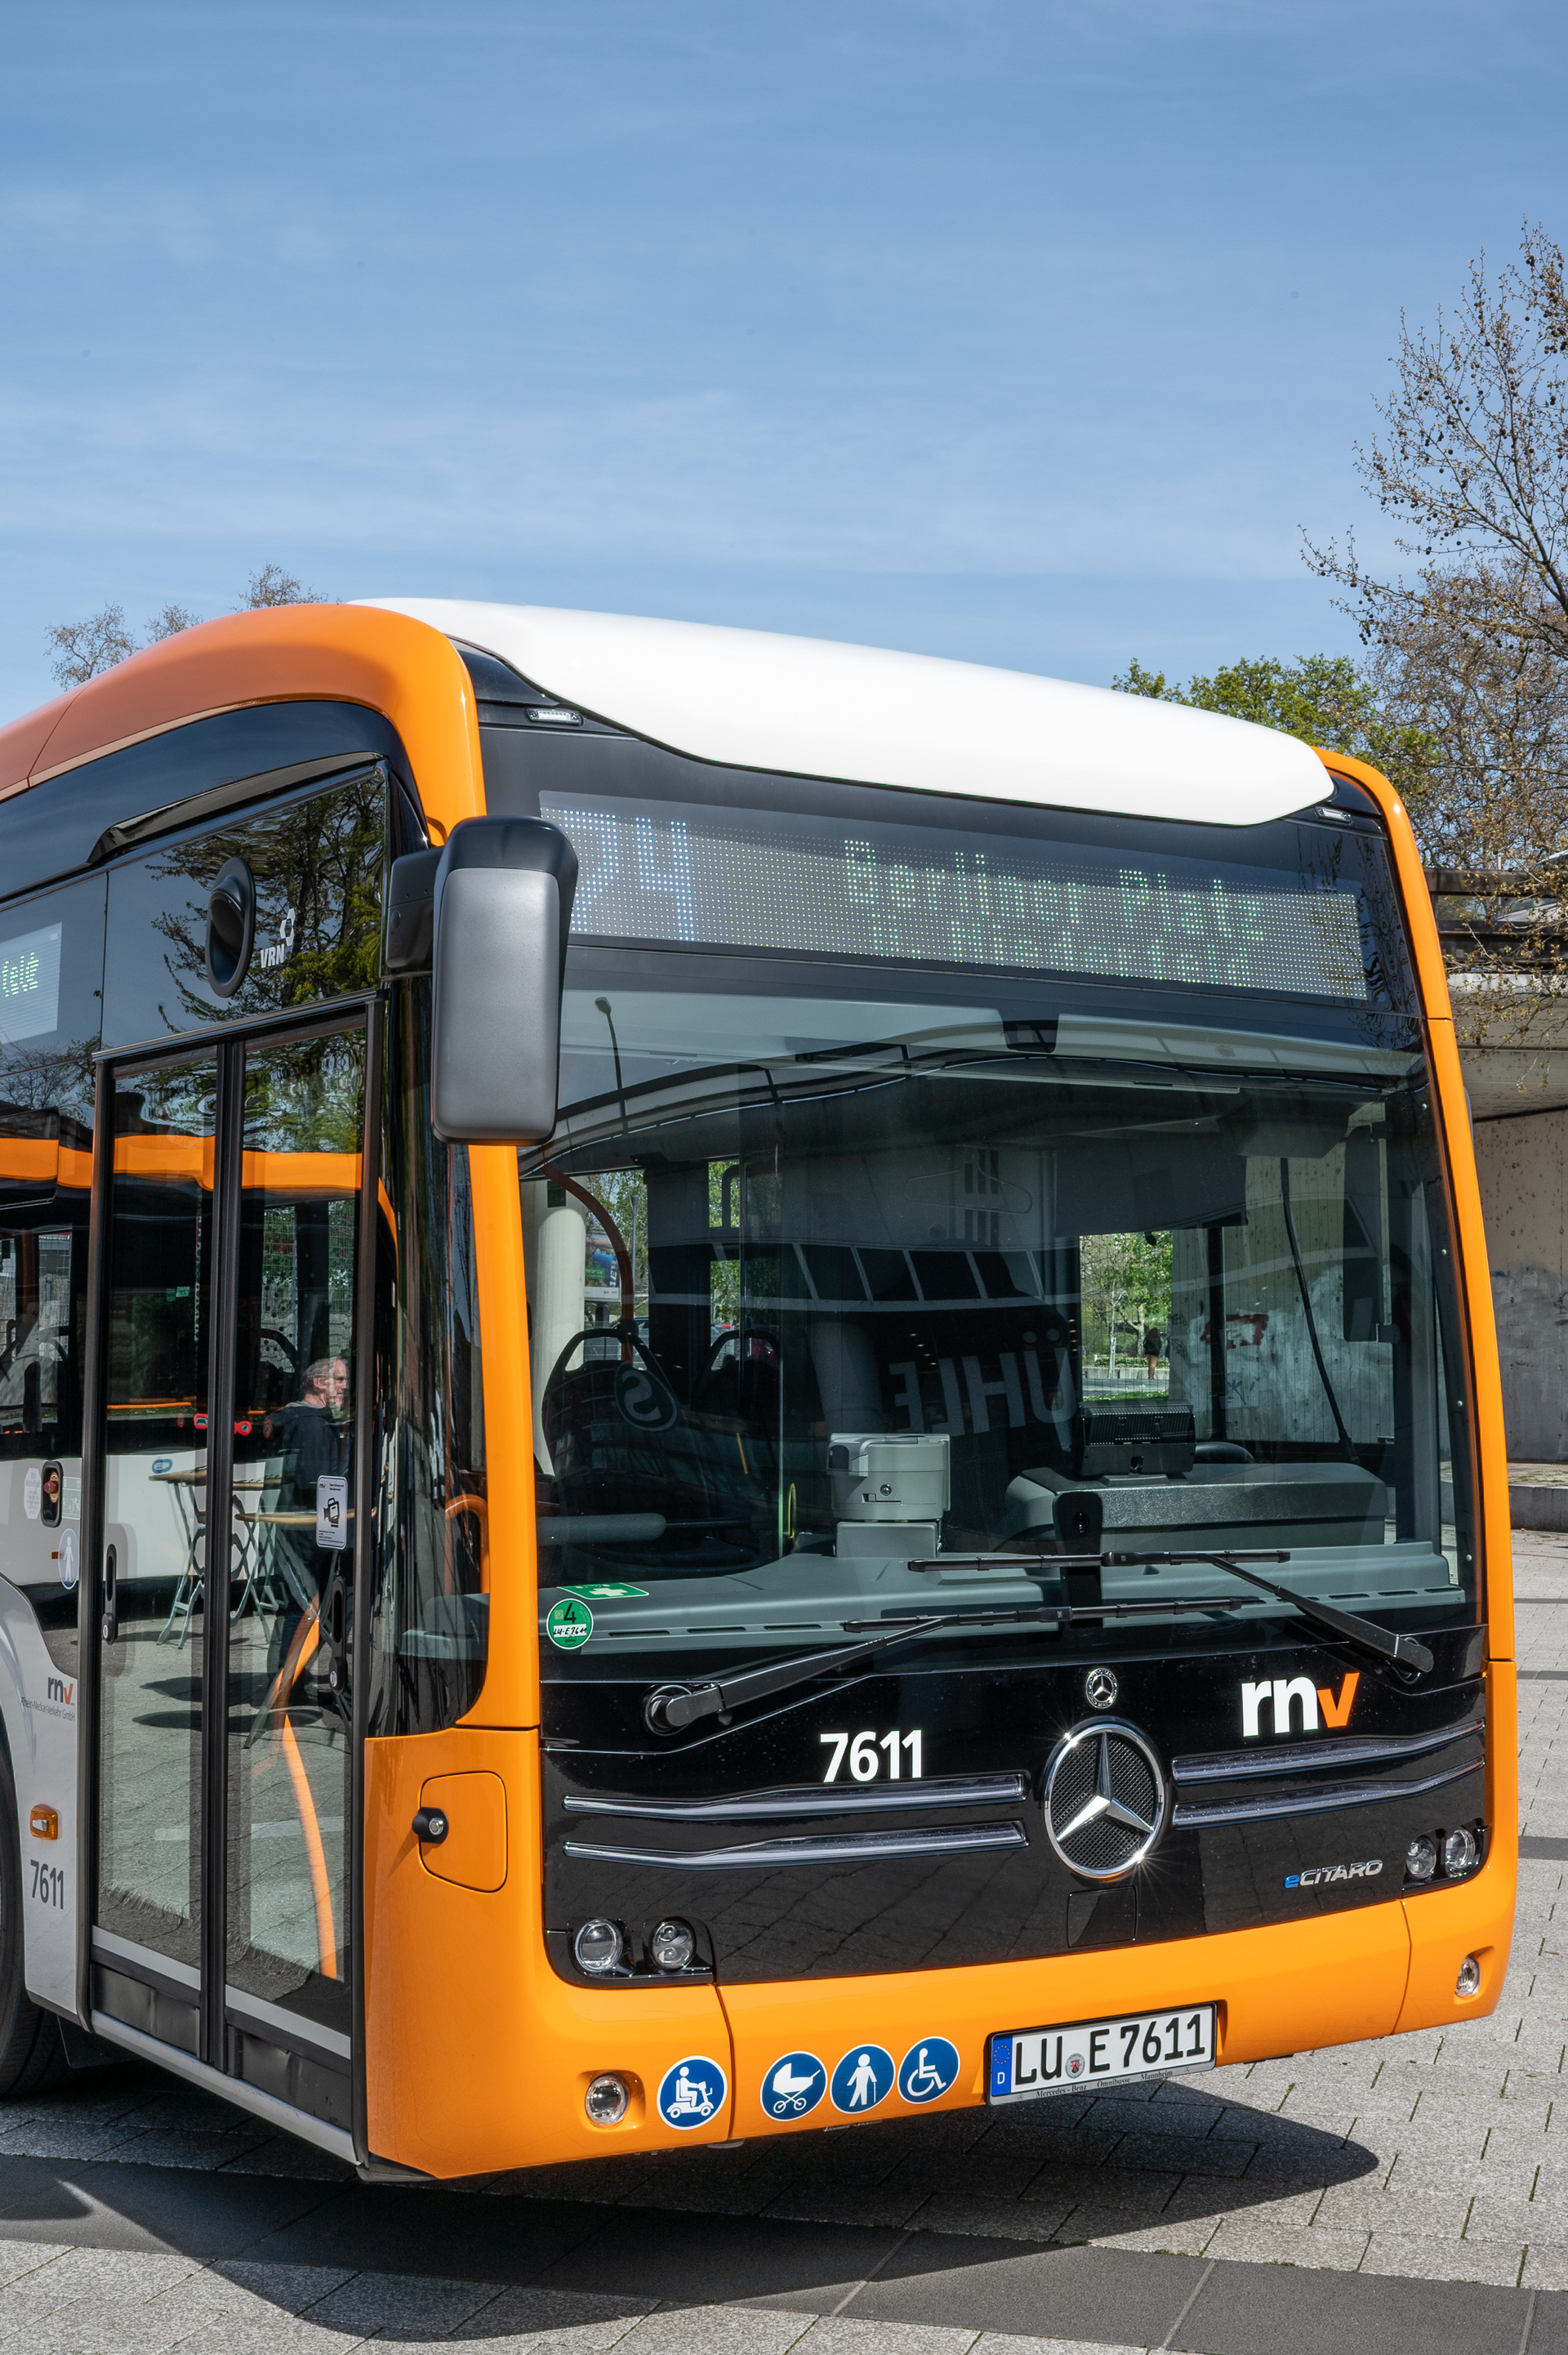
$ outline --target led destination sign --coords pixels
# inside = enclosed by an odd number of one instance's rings
[[[1359,894],[1339,877],[989,836],[662,803],[592,802],[543,794],[540,812],[568,834],[581,863],[572,930],[582,936],[1032,970],[1364,1001],[1369,995]]]

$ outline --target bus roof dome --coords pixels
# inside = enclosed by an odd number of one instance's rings
[[[426,622],[451,637],[499,656],[548,695],[680,752],[718,763],[1019,803],[1235,826],[1261,823],[1323,800],[1328,786],[1321,762],[1301,740],[1245,721],[1084,684],[914,654],[741,629],[580,611],[455,600],[388,598],[361,601]]]

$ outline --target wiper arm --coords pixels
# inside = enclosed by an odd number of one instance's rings
[[[1245,1564],[1262,1561],[1282,1562],[1291,1559],[1287,1551],[1245,1553],[1112,1552],[1101,1557],[1107,1565],[1175,1566],[1191,1562],[1215,1566],[1297,1609],[1305,1617],[1373,1657],[1424,1674],[1432,1671],[1436,1657],[1417,1637],[1392,1633],[1359,1614],[1350,1613],[1261,1575]]]
[[[1425,1675],[1434,1668],[1434,1655],[1414,1636],[1391,1634],[1372,1622],[1257,1574],[1248,1564],[1288,1561],[1292,1556],[1286,1550],[1188,1552],[1153,1551],[1117,1551],[1073,1556],[1021,1554],[942,1557],[911,1565],[923,1571],[966,1561],[989,1568],[1014,1562],[1027,1572],[1114,1566],[1156,1567],[1202,1563],[1218,1567],[1298,1610],[1302,1615],[1376,1657]]]
[[[840,1670],[856,1668],[891,1646],[954,1626],[1051,1623],[1063,1627],[1077,1622],[1235,1609],[1241,1605],[1213,1597],[1150,1598],[1147,1600],[971,1609],[911,1616],[897,1622],[844,1622],[847,1631],[869,1625],[876,1631],[851,1645],[823,1650],[695,1685],[662,1684],[648,1694],[643,1706],[644,1723],[655,1733],[675,1733],[710,1717],[726,1719],[735,1710]],[[1217,1567],[1298,1610],[1302,1616],[1375,1657],[1425,1674],[1436,1665],[1431,1650],[1415,1637],[1386,1632],[1374,1623],[1263,1576],[1247,1564],[1288,1561],[1287,1550],[1250,1552],[1107,1552],[1096,1554],[986,1557],[987,1564],[1001,1559],[1023,1571],[1125,1566],[1155,1567],[1201,1563]],[[950,1557],[951,1561],[983,1558]]]
[[[643,1706],[644,1721],[657,1733],[677,1732],[708,1717],[725,1718],[748,1702],[767,1699],[840,1669],[854,1668],[889,1646],[938,1630],[959,1626],[1050,1623],[1065,1626],[1076,1621],[1169,1614],[1173,1611],[1210,1612],[1241,1607],[1236,1604],[1208,1597],[1171,1601],[1152,1599],[1095,1604],[1044,1604],[956,1611],[907,1616],[895,1621],[844,1622],[847,1630],[871,1626],[877,1631],[853,1645],[823,1650],[694,1686],[664,1684],[649,1692]],[[1053,1569],[1099,1564],[1101,1556],[1049,1557]]]
[[[853,1645],[793,1658],[723,1679],[715,1679],[694,1686],[662,1685],[649,1692],[643,1706],[643,1720],[652,1732],[676,1732],[709,1716],[725,1717],[749,1701],[765,1699],[838,1668],[857,1665],[888,1646],[943,1625],[942,1615],[930,1615],[912,1621]]]

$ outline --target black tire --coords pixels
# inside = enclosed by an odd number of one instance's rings
[[[24,1972],[23,1884],[16,1790],[9,1758],[0,1744],[0,2100],[40,2093],[62,2080],[68,2066],[57,2017],[35,2004],[26,1992]]]

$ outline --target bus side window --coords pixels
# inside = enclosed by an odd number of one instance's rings
[[[88,1211],[90,1188],[95,1050],[99,1040],[105,887],[99,877],[0,910],[0,1465],[79,1455]],[[14,1530],[27,1518],[18,1481],[7,1524]],[[73,1476],[67,1495],[79,1493]]]
[[[429,981],[400,983],[391,994],[387,1030],[382,1194],[397,1222],[381,1232],[376,1308],[379,1407],[376,1448],[383,1465],[381,1559],[372,1620],[373,1674],[367,1722],[374,1734],[429,1732],[451,1724],[473,1706],[484,1680],[489,1644],[489,1529],[474,1241],[467,1147],[438,1141],[431,1127],[429,1083]]]

